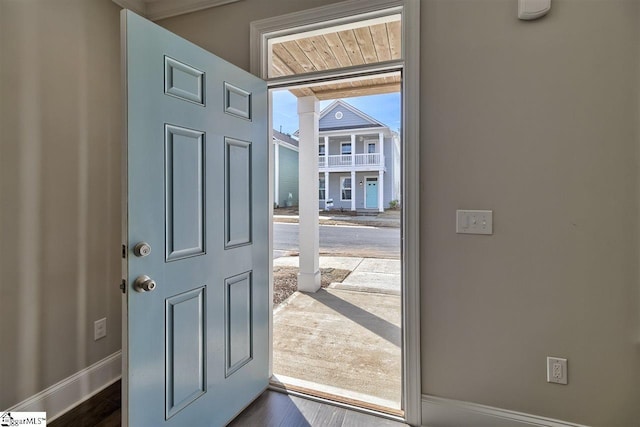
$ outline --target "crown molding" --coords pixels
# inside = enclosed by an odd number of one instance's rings
[[[142,16],[146,16],[146,5],[144,0],[111,0],[124,9],[128,9]]]
[[[115,3],[122,7],[133,11],[150,20],[155,21],[197,11],[236,2],[241,0],[156,0],[152,1],[148,0],[111,0]]]

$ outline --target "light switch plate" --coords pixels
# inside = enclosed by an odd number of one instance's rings
[[[457,210],[456,220],[456,233],[463,234],[474,234],[493,235],[493,230],[492,217],[493,211],[489,210]]]
[[[107,333],[107,327],[106,318],[101,318],[103,319],[96,320],[94,323],[94,340],[97,340],[105,337]]]

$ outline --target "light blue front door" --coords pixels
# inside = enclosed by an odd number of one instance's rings
[[[125,206],[123,245],[124,268],[123,425],[133,427],[189,426],[223,426],[268,386],[268,240],[266,83],[127,10],[122,15],[126,121],[126,144],[124,148]]]
[[[365,207],[367,209],[378,209],[378,199],[377,178],[366,178],[366,182]]]

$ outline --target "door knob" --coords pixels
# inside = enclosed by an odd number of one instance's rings
[[[151,250],[151,248],[149,244],[145,242],[139,242],[134,248],[134,254],[138,257],[144,257],[150,254]]]
[[[154,290],[156,286],[156,282],[146,275],[143,275],[136,278],[134,282],[134,287],[136,291],[141,292],[150,292]]]

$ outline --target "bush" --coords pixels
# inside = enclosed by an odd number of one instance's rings
[[[400,207],[400,203],[399,200],[396,199],[389,202],[389,208],[392,209],[398,209]]]

